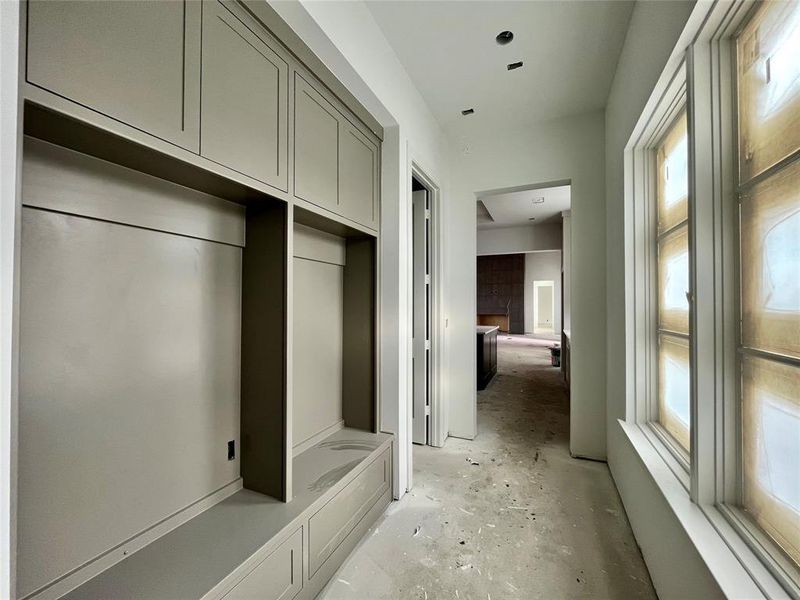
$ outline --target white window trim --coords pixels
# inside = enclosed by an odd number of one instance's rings
[[[714,29],[691,48],[690,57],[696,81],[710,81],[711,85],[695,94],[694,103],[709,114],[706,131],[702,132],[706,156],[702,158],[713,168],[698,185],[704,185],[713,202],[702,208],[706,214],[699,215],[715,233],[696,243],[706,244],[707,278],[704,289],[710,303],[715,297],[723,299],[721,310],[714,311],[714,320],[705,320],[707,368],[716,376],[709,377],[704,392],[715,399],[706,409],[709,414],[699,418],[706,426],[701,441],[707,447],[698,455],[703,463],[698,470],[695,496],[700,504],[714,503],[740,540],[762,561],[763,565],[793,598],[800,599],[800,575],[792,564],[777,548],[775,543],[750,520],[739,506],[741,495],[741,428],[740,412],[741,403],[739,362],[737,358],[739,343],[739,250],[738,229],[739,211],[737,165],[738,140],[735,121],[736,107],[736,75],[735,38],[754,9],[754,3],[739,1],[731,4],[725,15],[710,22]]]
[[[682,61],[673,71],[654,108],[648,113],[646,122],[632,143],[626,164],[630,164],[634,190],[634,201],[631,207],[635,250],[633,254],[635,290],[634,301],[634,316],[637,340],[633,357],[636,367],[635,383],[636,387],[634,410],[629,419],[640,427],[645,437],[662,457],[688,493],[690,488],[690,458],[657,421],[658,391],[657,387],[658,367],[657,357],[658,317],[657,213],[655,151],[665,133],[686,105],[686,65]],[[689,228],[691,233],[691,214],[689,214]],[[690,189],[689,207],[692,204]]]
[[[754,0],[722,0],[697,4],[638,121],[624,152],[625,182],[626,301],[628,308],[626,319],[627,374],[626,421],[622,428],[723,590],[732,595],[800,599],[800,589],[790,562],[769,550],[775,545],[736,507],[740,494],[739,403],[737,345],[738,203],[736,199],[735,62],[735,36],[755,5]],[[690,362],[692,373],[692,415],[690,470],[656,425],[651,425],[652,348],[654,332],[651,266],[652,230],[644,210],[654,206],[647,196],[653,193],[648,177],[645,152],[675,93],[681,72],[685,73],[690,153],[690,280],[692,289]],[[721,297],[726,303],[715,308]]]
[[[663,457],[646,437],[645,429],[633,423],[619,421],[622,430],[675,517],[692,542],[699,556],[713,576],[725,597],[752,600],[759,598],[779,599],[788,597],[775,579],[769,586],[771,575],[765,570],[760,561],[733,530],[726,518],[713,506],[700,506],[691,501],[688,493]]]

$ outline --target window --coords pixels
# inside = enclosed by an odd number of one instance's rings
[[[779,0],[698,3],[682,38],[687,46],[673,50],[625,149],[626,311],[626,431],[674,513],[689,524],[697,513],[686,508],[690,500],[709,521],[685,526],[690,539],[707,541],[709,523],[744,570],[727,581],[733,586],[750,579],[745,595],[800,598],[800,2]],[[730,562],[711,571],[722,579],[731,576]],[[662,463],[654,467],[652,449]]]
[[[741,505],[746,513],[796,565],[800,564],[800,2],[768,2],[760,5],[737,39],[738,137],[739,257],[740,342],[738,355],[741,438]]]
[[[657,207],[656,244],[658,289],[657,300],[657,421],[685,452],[689,452],[690,412],[690,387],[691,373],[690,360],[689,273],[690,258],[689,241],[689,202],[688,139],[686,110],[682,110],[669,127],[655,150],[657,171],[656,200]]]

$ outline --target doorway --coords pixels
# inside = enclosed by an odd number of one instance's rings
[[[541,334],[552,335],[556,332],[554,328],[555,316],[554,281],[550,280],[539,280],[533,282],[534,334]]]
[[[448,433],[447,417],[442,396],[442,370],[444,362],[446,319],[443,314],[442,286],[443,268],[443,254],[441,250],[444,238],[441,195],[439,186],[415,160],[409,162],[408,213],[408,262],[408,330],[407,375],[405,433],[402,451],[407,458],[406,465],[407,491],[413,488],[413,445],[444,446]]]
[[[431,254],[430,250],[431,234],[431,218],[430,193],[416,177],[412,177],[412,215],[413,275],[412,279],[413,297],[412,303],[413,307],[412,375],[413,379],[412,422],[412,443],[426,445],[430,443],[431,385]]]

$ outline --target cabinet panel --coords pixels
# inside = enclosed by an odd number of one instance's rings
[[[315,573],[345,539],[389,487],[390,461],[390,453],[388,449],[381,455],[367,467],[346,487],[309,519],[309,577],[313,577]]]
[[[294,534],[257,566],[224,597],[225,600],[289,600],[295,597],[302,587],[302,528],[299,528]]]
[[[200,29],[201,7],[198,1],[165,0],[160,2],[68,0],[35,0],[28,3],[27,60],[26,80],[31,83],[136,128],[195,152],[199,145]]]
[[[295,132],[294,169],[295,195],[316,205],[338,212],[338,157],[339,153],[340,117],[334,107],[306,82],[300,75],[295,73]]]
[[[378,165],[377,147],[354,127],[348,123],[342,129],[342,134],[340,140],[339,163],[339,197],[341,214],[361,224],[374,227],[376,223],[375,209],[378,191],[377,181]]]
[[[202,125],[201,154],[205,157],[287,192],[288,126],[288,64],[268,46],[265,40],[251,29],[246,16],[239,17],[218,1],[204,3],[203,28],[202,83]]]

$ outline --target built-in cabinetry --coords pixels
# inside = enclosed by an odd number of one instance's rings
[[[338,211],[339,129],[339,118],[333,105],[329,102],[298,73],[294,80],[295,87],[294,104],[295,115],[294,130],[295,141],[294,148],[294,188],[296,196],[313,204],[334,211]]]
[[[35,0],[28,3],[26,80],[31,84],[67,100],[193,152],[198,152],[200,137],[200,45],[201,4],[197,2],[112,2]]]
[[[365,111],[321,83],[331,75],[308,69],[267,24],[280,25],[264,3],[164,0],[157,2],[98,2],[91,0],[32,0],[26,4],[20,272],[19,396],[16,589],[20,598],[208,598],[285,600],[314,598],[391,499],[392,436],[378,432],[376,325],[381,130],[357,117]]]
[[[288,81],[289,65],[273,48],[267,35],[258,33],[258,24],[242,11],[233,12],[230,7],[218,2],[205,2],[203,9],[202,98],[200,155],[208,158],[283,191],[288,191]]]
[[[377,144],[363,133],[300,74],[295,74],[295,121],[294,125],[295,147],[295,193],[297,197],[346,217],[351,220],[373,228],[377,228],[377,217],[379,169],[379,156]]]
[[[189,152],[175,155],[245,185],[282,199],[295,198],[307,202],[306,208],[341,217],[370,231],[377,231],[379,223],[380,138],[366,126],[254,17],[244,4],[225,0],[166,0],[162,2],[96,2],[92,0],[31,0],[28,5],[26,82],[30,101],[156,149],[173,152],[172,144]]]
[[[377,145],[348,121],[343,124],[340,135],[339,156],[339,201],[341,214],[356,222],[377,226],[376,216],[377,210],[379,171],[379,159]]]

